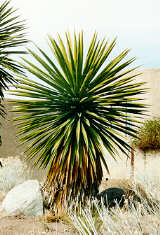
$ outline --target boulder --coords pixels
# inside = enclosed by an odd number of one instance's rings
[[[1,211],[6,211],[6,216],[12,216],[24,214],[25,215],[41,216],[43,213],[43,202],[42,195],[41,195],[39,182],[36,180],[28,180],[23,183],[14,187],[14,188],[9,191],[4,199],[0,208]]]
[[[125,194],[124,190],[123,190],[120,188],[109,188],[105,190],[98,194],[97,194],[96,198],[100,201],[103,201],[104,205],[108,208],[115,207],[117,203],[120,207],[124,207],[123,206],[125,202]]]
[[[4,191],[7,192],[13,188],[13,187],[22,183],[28,178],[29,174],[29,172],[27,168],[27,165],[23,162],[17,157],[18,158],[7,157],[9,158],[1,158],[0,161],[1,162],[3,167],[0,167],[0,191]]]

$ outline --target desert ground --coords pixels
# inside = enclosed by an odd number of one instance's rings
[[[56,235],[66,234],[68,235],[77,234],[70,225],[65,224],[61,221],[62,222],[47,223],[41,220],[43,219],[39,218],[29,217],[21,216],[14,216],[10,217],[7,217],[0,219],[0,235],[38,235],[42,234],[45,235],[58,234]]]

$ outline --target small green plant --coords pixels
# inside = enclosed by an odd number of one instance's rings
[[[143,152],[156,151],[160,150],[160,118],[153,118],[153,119],[145,121],[143,125],[140,128],[136,139],[133,140],[133,145],[134,147],[139,149],[143,151]]]

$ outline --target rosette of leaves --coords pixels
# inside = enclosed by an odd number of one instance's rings
[[[144,105],[139,100],[138,95],[144,93],[144,89],[141,88],[142,83],[134,81],[136,76],[131,73],[135,68],[130,68],[126,69],[134,60],[135,58],[122,62],[130,50],[125,50],[107,63],[107,60],[115,45],[116,39],[110,43],[104,40],[97,40],[97,33],[94,34],[89,46],[88,50],[84,50],[83,31],[77,37],[75,33],[72,41],[69,33],[66,33],[66,45],[58,34],[58,41],[49,36],[50,56],[37,46],[37,52],[32,50],[28,50],[33,60],[23,59],[24,63],[20,64],[31,74],[28,77],[24,76],[18,79],[17,89],[11,93],[23,99],[12,102],[15,110],[19,115],[16,119],[22,143],[27,145],[26,149],[27,159],[32,161],[33,165],[43,168],[49,167],[45,187],[52,195],[52,200],[62,202],[64,198],[73,198],[78,195],[83,196],[87,196],[91,195],[97,191],[102,179],[102,163],[108,171],[108,169],[103,148],[105,148],[114,159],[119,152],[126,153],[131,148],[124,137],[126,134],[134,136],[137,123],[135,116],[141,115],[144,109]],[[126,122],[130,124],[126,126]]]
[[[11,1],[3,1],[5,2],[0,5],[0,117],[4,118],[6,113],[5,111],[5,107],[2,103],[2,101],[4,97],[4,91],[8,89],[9,84],[13,84],[17,81],[14,78],[14,74],[17,73],[23,73],[22,68],[16,61],[12,58],[11,57],[17,54],[24,54],[25,52],[21,50],[17,49],[17,47],[24,45],[27,41],[25,38],[25,32],[24,34],[25,27],[24,22],[19,20],[19,16],[15,14],[17,10],[14,10],[14,8],[9,6],[10,2]]]
[[[17,10],[14,10],[14,8],[9,6],[10,2],[11,1],[6,1],[1,5],[0,6],[0,95],[2,99],[4,96],[3,91],[7,89],[8,89],[8,84],[12,84],[16,81],[14,78],[14,74],[15,72],[22,73],[22,68],[15,60],[10,57],[17,54],[23,54],[26,52],[18,49],[18,47],[23,45],[28,42],[25,38],[25,27],[24,22],[19,20],[19,16],[15,14]]]

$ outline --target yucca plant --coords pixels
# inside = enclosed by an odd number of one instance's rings
[[[10,57],[16,54],[23,54],[26,53],[22,50],[17,49],[17,47],[24,45],[27,41],[25,38],[25,32],[24,34],[25,27],[24,22],[19,20],[20,17],[15,15],[16,11],[14,8],[9,6],[10,2],[10,1],[6,0],[1,6],[0,4],[0,97],[3,98],[4,96],[4,90],[8,89],[8,84],[12,84],[15,82],[14,75],[15,72],[22,73],[22,68],[15,60]]]
[[[83,46],[83,32],[81,32],[78,37],[74,33],[73,44],[69,33],[66,33],[66,47],[58,34],[58,42],[49,36],[49,44],[53,58],[49,57],[44,51],[37,47],[38,53],[28,49],[28,51],[32,57],[32,60],[23,59],[24,63],[20,64],[29,72],[31,77],[22,76],[18,80],[17,89],[12,91],[12,94],[22,98],[22,100],[13,101],[14,109],[19,115],[16,119],[22,143],[27,144],[26,151],[27,159],[32,161],[34,166],[38,166],[42,168],[48,167],[48,173],[45,185],[45,189],[49,190],[52,196],[53,201],[62,202],[63,199],[73,198],[79,195],[79,199],[96,193],[101,182],[103,173],[102,168],[102,162],[109,172],[103,150],[103,146],[113,158],[121,152],[126,154],[130,147],[124,137],[126,134],[134,136],[137,119],[132,118],[142,113],[144,106],[139,100],[138,95],[144,93],[144,89],[141,88],[142,83],[135,82],[136,75],[130,74],[135,68],[124,69],[134,61],[135,58],[122,62],[130,50],[126,50],[106,64],[106,62],[109,56],[116,43],[116,39],[110,43],[103,40],[97,40],[97,33],[94,34],[85,57]],[[130,125],[126,126],[126,120]],[[36,63],[30,62],[34,59]]]
[[[9,6],[10,2],[11,1],[4,1],[0,7],[0,117],[4,118],[6,114],[4,104],[3,106],[2,101],[4,97],[4,91],[8,89],[8,85],[17,82],[14,78],[14,74],[17,73],[23,73],[22,67],[12,58],[10,57],[16,54],[24,54],[25,52],[21,50],[17,49],[17,47],[24,45],[27,41],[25,38],[25,32],[24,34],[25,27],[24,22],[19,20],[19,16],[15,15],[16,10],[14,10],[14,8]]]

